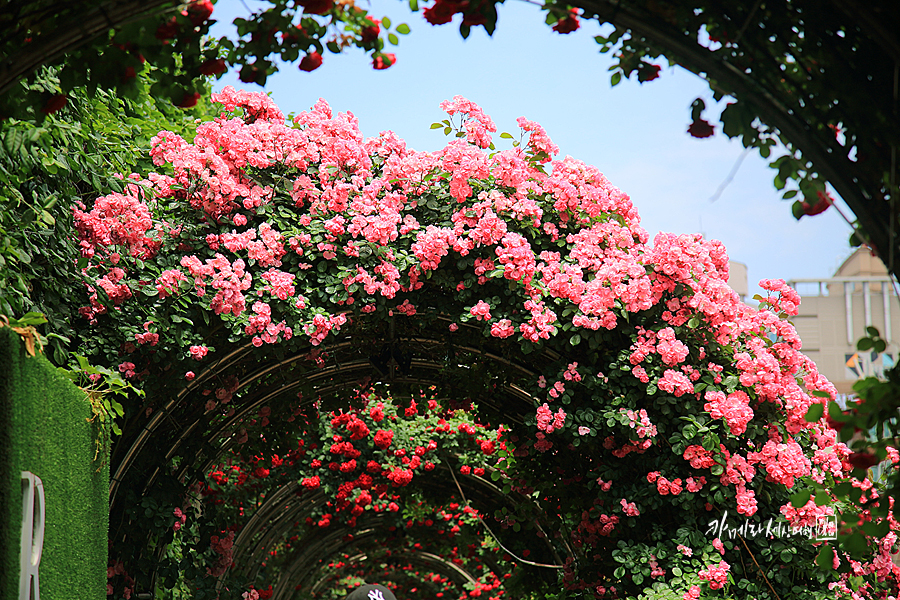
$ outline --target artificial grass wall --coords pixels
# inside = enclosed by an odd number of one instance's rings
[[[42,356],[31,357],[26,354],[23,342],[10,328],[0,327],[0,484],[0,600],[13,600],[18,597],[22,500],[21,471],[29,471],[41,478],[45,492],[46,520],[42,559],[39,568],[40,594],[42,600],[100,600],[106,598],[109,469],[107,461],[94,460],[96,428],[88,420],[91,416],[90,405],[83,392],[64,377]]]

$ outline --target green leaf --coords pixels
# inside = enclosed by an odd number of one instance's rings
[[[866,337],[868,338],[861,338],[857,343],[857,349],[861,351],[866,351],[871,349],[874,345],[874,339]]]
[[[835,421],[840,422],[849,422],[852,418],[852,416],[844,413],[843,411],[837,403],[833,401],[828,403],[828,413],[830,418]]]
[[[47,322],[47,318],[44,314],[37,312],[29,312],[18,319],[14,320],[16,325],[21,326],[32,326],[42,324]]]
[[[868,545],[863,535],[858,532],[854,532],[842,540],[841,547],[853,556],[860,556],[866,553],[868,549]]]
[[[390,19],[386,16],[384,16],[381,21],[382,26],[386,29],[390,29],[391,25],[391,23]]]
[[[863,524],[861,528],[863,532],[872,537],[878,538],[882,538],[887,535],[890,530],[889,522],[884,520],[877,523],[873,521],[870,521]]]
[[[444,126],[442,123],[432,123],[430,127],[430,129],[438,129]]]
[[[868,336],[873,337],[880,337],[880,333],[878,329],[876,327],[872,326],[868,326],[867,328],[866,326],[866,332]]]
[[[824,413],[824,406],[818,403],[810,406],[805,415],[805,420],[810,423],[818,421],[821,419]]]
[[[512,134],[506,132],[502,132],[499,137],[503,139],[514,139]]]
[[[399,40],[396,34],[392,33],[391,33],[389,34],[388,35],[388,41],[393,45],[397,45],[399,44]]]
[[[827,570],[831,570],[833,567],[834,550],[827,544],[822,546],[815,560],[815,564],[821,568]]]
[[[408,25],[404,23],[399,24],[396,29],[397,33],[401,34],[402,35],[406,35],[410,33],[410,29]],[[417,9],[413,9],[414,12]]]
[[[800,508],[804,506],[808,503],[812,496],[812,490],[804,490],[791,495],[790,499],[792,506],[796,508]]]
[[[622,75],[621,71],[614,72],[610,79],[611,86],[615,86],[619,84],[621,80],[622,76]]]

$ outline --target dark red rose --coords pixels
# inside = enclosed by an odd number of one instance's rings
[[[687,130],[690,135],[696,138],[706,138],[711,136],[714,134],[715,128],[710,123],[703,119],[698,119],[693,121]]]
[[[199,100],[200,96],[201,96],[199,92],[185,92],[183,96],[180,101],[175,104],[177,106],[183,108],[190,108],[196,105]]]
[[[832,205],[834,201],[827,193],[817,192],[818,201],[814,204],[810,204],[807,202],[802,202],[803,210],[805,215],[812,216],[820,214],[826,210]]]
[[[202,25],[211,15],[213,13],[214,7],[210,0],[197,0],[188,5],[187,14],[192,24],[196,27]]]
[[[369,15],[365,18],[372,24],[361,29],[361,41],[365,44],[376,42],[380,33],[380,20],[372,19]]]
[[[834,420],[829,414],[825,414],[826,421],[831,428],[838,432],[844,427],[845,423]]]
[[[638,68],[638,80],[643,83],[644,82],[651,81],[658,78],[661,67],[653,64],[641,62]]]
[[[304,7],[304,12],[311,14],[318,14],[320,15],[325,14],[332,10],[334,4],[333,0],[300,0],[296,3]]]
[[[437,0],[435,4],[423,11],[423,15],[428,22],[433,25],[437,25],[449,23],[455,14],[463,11],[468,6],[468,2],[456,2],[445,0]]]
[[[323,61],[322,56],[317,52],[313,51],[305,56],[300,62],[299,67],[300,70],[310,72],[320,67]]]
[[[207,76],[216,75],[224,72],[227,68],[224,59],[216,59],[210,58],[202,63],[199,68],[200,73]]]
[[[49,115],[63,108],[67,101],[67,96],[64,94],[58,94],[49,98],[43,107],[40,109],[42,113]]]
[[[167,21],[158,27],[155,33],[155,38],[162,40],[167,40],[175,38],[180,28],[177,22],[177,18],[173,16]]]
[[[463,21],[461,22],[465,25],[470,26],[484,25],[486,23],[486,19],[484,15],[478,12],[473,12],[471,13],[464,13]]]
[[[303,39],[307,37],[305,29],[298,25],[290,29],[289,31],[282,34],[282,43],[290,45],[297,44]]]
[[[559,20],[553,27],[552,29],[558,33],[563,34],[568,34],[575,31],[580,28],[580,22],[577,15],[578,9],[574,8],[571,8],[568,15]]]
[[[866,452],[855,452],[850,454],[848,460],[853,467],[859,469],[867,469],[877,464],[878,460],[873,454]]]

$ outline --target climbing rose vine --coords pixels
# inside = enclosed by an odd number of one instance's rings
[[[266,95],[226,89],[212,97],[224,108],[220,118],[199,124],[192,141],[163,130],[154,138],[150,152],[158,172],[125,177],[123,190],[74,209],[90,296],[81,313],[103,333],[93,350],[149,392],[147,404],[129,408],[137,425],[170,390],[180,391],[202,408],[211,427],[228,420],[255,383],[242,384],[237,373],[217,373],[215,364],[239,347],[258,357],[303,353],[325,368],[333,341],[385,322],[402,330],[422,327],[443,338],[512,352],[526,364],[529,356],[540,356],[527,373],[508,371],[500,382],[477,379],[481,370],[448,352],[445,365],[487,397],[502,383],[531,398],[527,412],[509,406],[508,446],[492,466],[506,491],[526,497],[554,524],[550,541],[558,549],[561,596],[696,598],[720,593],[757,598],[885,597],[896,592],[897,568],[891,563],[898,525],[889,512],[889,501],[855,465],[820,412],[836,390],[800,351],[801,342],[789,321],[800,298],[781,281],[763,281],[768,294],[757,309],[746,306],[728,286],[728,259],[723,245],[696,235],[659,234],[651,245],[629,198],[593,167],[570,157],[555,159],[558,149],[539,125],[522,118],[511,148],[498,150],[492,139],[498,128],[477,105],[459,96],[440,105],[449,117],[434,126],[455,137],[439,152],[415,152],[391,131],[364,140],[351,113],[334,115],[324,100],[289,121]],[[856,488],[868,508],[856,518],[873,525],[840,550],[827,540],[747,533],[771,519],[792,526],[816,525],[845,509],[827,492],[810,495],[813,484]],[[345,440],[334,471],[310,464],[298,482],[313,490],[327,477],[362,472]],[[381,507],[353,489],[329,520]],[[402,462],[382,474],[401,490],[410,475]],[[390,433],[367,426],[375,448],[391,447]],[[524,513],[493,516],[508,527],[534,521]],[[331,427],[340,430],[357,421],[349,409]],[[246,442],[246,429],[233,434]]]

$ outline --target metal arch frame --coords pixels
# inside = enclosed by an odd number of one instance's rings
[[[119,486],[126,473],[151,437],[160,428],[161,424],[188,395],[221,372],[241,362],[254,348],[248,343],[239,347],[210,365],[202,373],[158,410],[140,432],[119,463],[110,483],[110,508],[115,505]],[[245,387],[267,375],[276,373],[286,365],[291,365],[305,358],[316,346],[310,345],[281,361],[263,366],[247,376],[240,386]],[[467,345],[453,345],[457,350],[482,356],[495,362],[514,368],[524,375],[533,375],[535,371],[491,352]],[[185,427],[166,455],[166,460],[170,459],[181,444],[200,423],[199,417]],[[330,367],[306,376],[303,381],[322,379],[339,374],[345,370],[341,367]],[[236,422],[264,400],[249,403],[231,418],[230,423]],[[418,336],[409,340],[417,343],[438,346],[443,340]],[[352,348],[353,344],[350,335],[345,341],[327,346],[331,351]],[[524,401],[532,397],[523,390],[514,386],[508,386],[512,395]],[[439,363],[418,360],[413,363],[422,368],[440,370]],[[152,486],[162,467],[158,465],[147,481],[144,490]],[[559,355],[548,347],[543,350],[552,359],[558,359]],[[266,398],[283,393],[283,386],[274,389]],[[361,368],[372,368],[367,363],[352,363]]]

